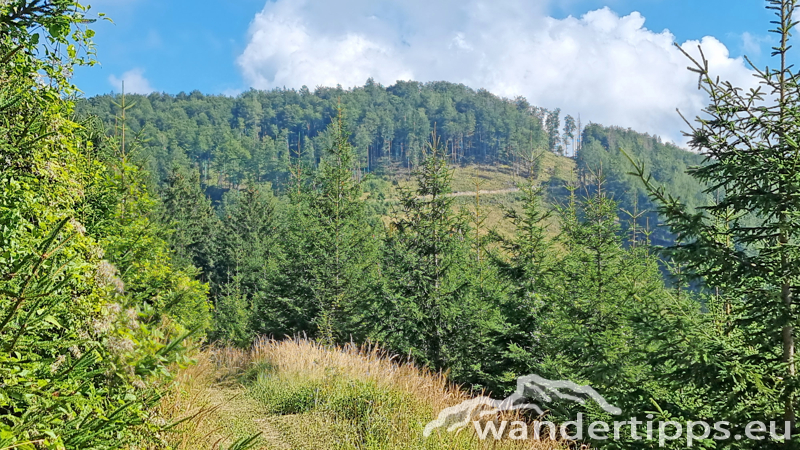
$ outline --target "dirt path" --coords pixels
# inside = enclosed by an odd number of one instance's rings
[[[210,400],[218,407],[215,412],[217,425],[226,428],[226,434],[232,434],[237,439],[251,436],[257,433],[261,433],[257,441],[257,445],[252,449],[265,450],[292,450],[291,446],[287,444],[281,432],[272,425],[263,405],[248,396],[244,388],[223,384],[214,384]],[[230,436],[222,440],[228,445],[232,444]]]
[[[505,188],[507,189],[487,190],[479,190],[478,193],[480,195],[484,195],[503,194],[517,192],[521,189],[518,188]],[[448,194],[447,193],[447,197],[456,197],[475,196],[477,192],[473,191],[461,191]],[[419,198],[429,198],[430,195],[416,197]]]
[[[480,195],[484,195],[501,194],[517,192],[521,189],[518,188],[506,188],[508,189],[488,190],[479,190],[478,193]],[[450,197],[475,196],[477,192],[473,191],[465,191],[461,192],[457,192],[447,195]]]
[[[263,418],[254,420],[258,427],[261,434],[260,438],[263,440],[263,450],[292,450],[292,447],[287,443],[284,440],[281,432],[272,425],[267,418]]]

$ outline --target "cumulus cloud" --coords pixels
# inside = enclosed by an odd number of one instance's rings
[[[762,52],[762,46],[772,42],[771,36],[761,36],[752,34],[748,32],[744,32],[741,36],[742,44],[742,48],[745,54],[751,57],[759,57]]]
[[[687,128],[675,111],[679,107],[690,119],[707,103],[704,94],[697,90],[697,76],[685,69],[690,61],[673,45],[674,37],[669,31],[655,32],[645,28],[645,18],[637,12],[622,17],[606,7],[581,16],[558,19],[546,16],[546,1],[512,0],[497,3],[486,0],[407,0],[400,2],[389,0],[270,0],[250,25],[248,45],[237,61],[251,87],[262,88],[341,85],[348,87],[362,85],[370,77],[383,84],[412,79],[419,81],[446,80],[488,90],[504,97],[526,96],[532,104],[549,108],[560,107],[566,114],[581,115],[582,120],[626,127],[663,136],[677,142],[685,142],[679,131]],[[699,41],[687,41],[680,46],[695,56],[700,43],[713,73],[742,86],[754,86],[754,79],[741,58],[732,58],[727,48],[716,38],[708,36]]]
[[[115,91],[121,91],[123,80],[126,93],[143,94],[149,94],[155,90],[144,76],[144,70],[136,68],[126,72],[119,78],[113,74],[109,76],[108,81]]]
[[[224,96],[231,97],[236,97],[241,94],[244,90],[234,88],[230,88],[222,91],[222,95]]]

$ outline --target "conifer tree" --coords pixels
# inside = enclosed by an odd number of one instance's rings
[[[388,290],[391,304],[387,306],[387,312],[393,316],[390,320],[391,325],[383,330],[383,336],[396,348],[409,352],[437,371],[447,366],[446,342],[453,334],[461,331],[452,320],[456,316],[460,301],[467,296],[468,285],[465,266],[468,256],[468,226],[464,218],[453,213],[453,197],[450,196],[452,171],[448,168],[446,152],[435,132],[428,146],[428,153],[416,172],[417,189],[404,189],[401,194],[400,208],[391,224],[387,243],[386,264]]]
[[[572,153],[570,156],[574,156],[576,154],[575,143],[575,134],[577,127],[575,120],[571,115],[567,115],[564,120],[563,134],[562,137],[563,144],[565,148],[571,145]]]
[[[559,107],[552,111],[548,112],[546,118],[545,127],[548,134],[548,143],[550,151],[562,155],[564,150],[561,144],[560,125],[560,115],[561,111]]]
[[[527,307],[533,307],[537,303],[534,299],[538,291],[547,284],[545,280],[549,273],[553,263],[553,245],[547,234],[547,222],[552,214],[544,208],[542,200],[542,188],[532,183],[520,188],[522,199],[522,206],[520,211],[510,209],[506,211],[506,217],[512,221],[516,231],[514,238],[504,240],[505,251],[511,257],[508,262],[502,264],[503,270],[510,279],[514,280],[517,287],[519,300]]]
[[[175,253],[175,259],[179,265],[192,265],[202,270],[203,277],[206,281],[212,272],[215,257],[214,238],[218,225],[218,219],[210,201],[201,188],[199,172],[192,170],[188,172],[176,169],[172,173],[168,180],[168,184],[162,194],[162,205],[161,222],[171,229],[168,239]]]
[[[208,317],[204,286],[171,264],[167,245],[157,235],[159,229],[146,218],[154,204],[143,183],[126,183],[124,196],[114,169],[143,180],[138,166],[118,167],[105,146],[112,146],[91,123],[75,121],[71,70],[77,65],[92,63],[92,31],[85,26],[92,21],[87,8],[72,0],[0,1],[0,232],[0,449],[42,448],[83,449],[146,445],[157,441],[163,427],[153,413],[173,366],[186,359],[181,342],[190,335],[182,325],[202,332]],[[146,295],[146,289],[158,290],[157,296]]]
[[[504,306],[503,311],[510,328],[507,335],[506,356],[515,372],[529,372],[535,364],[541,363],[539,343],[543,338],[540,321],[541,315],[550,299],[551,280],[555,262],[555,253],[552,240],[548,235],[547,222],[551,217],[551,211],[544,209],[542,188],[531,179],[527,184],[520,187],[522,205],[520,209],[508,209],[504,215],[514,224],[515,234],[510,238],[499,237],[504,251],[493,259],[500,272],[512,285],[512,300]]]
[[[307,184],[298,179],[297,186],[289,196],[293,204],[288,232],[287,257],[290,277],[282,282],[282,298],[301,314],[296,323],[300,326],[296,331],[309,330],[327,342],[347,342],[355,331],[360,315],[357,306],[368,298],[376,264],[375,229],[366,212],[363,197],[362,180],[356,180],[357,163],[345,124],[343,111],[340,107],[337,117],[329,127],[330,141],[317,173]]]
[[[670,251],[686,275],[698,279],[709,292],[717,292],[729,302],[731,328],[704,341],[708,343],[705,350],[694,348],[691,354],[676,351],[671,357],[686,366],[674,376],[677,381],[714,384],[713,398],[728,421],[753,420],[787,422],[789,431],[795,429],[798,381],[796,372],[795,331],[798,325],[797,296],[800,283],[800,204],[800,169],[797,164],[800,129],[800,92],[798,88],[798,74],[789,64],[790,37],[796,23],[794,16],[796,0],[769,0],[767,8],[775,12],[778,43],[773,49],[777,67],[760,70],[753,66],[760,84],[757,89],[745,91],[711,75],[708,63],[702,55],[697,59],[685,54],[692,61],[690,69],[699,75],[700,86],[709,96],[710,102],[689,133],[690,146],[706,157],[705,164],[689,171],[695,178],[707,185],[707,194],[724,193],[719,201],[692,212],[664,188],[654,186],[641,163],[635,163],[635,173],[644,180],[672,232],[678,235],[679,244]],[[793,438],[788,448],[797,448]],[[690,333],[685,327],[676,331]]]
[[[481,201],[480,182],[475,181],[475,198],[464,243],[466,250],[466,261],[454,261],[467,286],[460,295],[453,313],[447,318],[446,327],[451,330],[445,343],[447,365],[452,377],[464,383],[469,383],[476,389],[486,388],[498,394],[513,384],[508,376],[508,365],[503,364],[503,357],[508,345],[509,326],[503,312],[516,302],[509,294],[510,285],[493,263],[501,249],[494,245],[495,229],[486,229],[487,212]]]
[[[561,231],[557,241],[560,250],[555,260],[544,259],[547,265],[532,265],[531,272],[539,276],[538,287],[530,318],[533,323],[528,356],[519,350],[514,355],[523,368],[546,377],[568,379],[597,388],[612,403],[633,417],[641,412],[651,398],[663,398],[663,389],[653,379],[654,370],[645,355],[649,354],[648,342],[636,324],[646,307],[648,313],[656,314],[666,292],[657,261],[643,246],[626,248],[621,237],[617,203],[605,195],[600,180],[592,195],[579,200],[573,187],[568,205],[557,208]],[[624,441],[624,448],[652,448],[652,441]],[[594,420],[602,419],[602,414],[589,408],[582,411]],[[552,406],[556,412],[563,407],[571,410],[577,406],[557,403]],[[542,273],[540,268],[550,268]],[[539,232],[534,228],[534,237]]]
[[[242,191],[231,191],[224,196],[222,209],[223,215],[222,226],[217,241],[218,252],[214,278],[216,301],[218,338],[226,338],[244,346],[254,330],[266,330],[270,328],[268,324],[277,314],[268,303],[269,294],[281,265],[283,256],[277,213],[277,201],[268,185],[249,187]]]
[[[257,292],[262,281],[269,278],[268,273],[274,269],[280,250],[278,231],[278,201],[272,193],[270,185],[254,186],[241,191],[230,191],[223,196],[221,230],[217,237],[218,260],[215,269],[215,282],[222,285],[229,277],[239,274],[243,276],[242,282],[245,290],[249,292]]]
[[[547,339],[554,347],[544,353],[552,358],[561,359],[569,365],[573,360],[598,372],[602,370],[599,365],[610,362],[606,351],[621,353],[627,346],[622,336],[631,334],[626,329],[624,313],[630,308],[633,297],[625,285],[626,272],[633,262],[627,259],[619,235],[620,229],[617,219],[617,205],[599,189],[595,194],[581,201],[577,199],[573,189],[569,204],[560,210],[561,235],[559,240],[565,251],[565,256],[559,261],[556,276],[551,289],[550,307],[556,320],[548,324]],[[579,374],[584,378],[589,374]]]

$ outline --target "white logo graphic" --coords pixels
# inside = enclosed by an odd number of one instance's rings
[[[455,406],[446,408],[440,412],[437,418],[426,425],[423,434],[428,438],[435,429],[443,427],[449,432],[465,428],[475,416],[476,410],[485,407],[478,415],[478,417],[495,414],[500,412],[522,410],[533,410],[540,414],[544,413],[543,409],[536,404],[527,402],[528,399],[537,399],[546,402],[551,402],[553,398],[566,399],[582,404],[589,398],[595,401],[602,409],[611,414],[616,415],[621,414],[621,410],[607,402],[599,393],[589,386],[579,385],[573,382],[565,380],[549,380],[537,375],[529,375],[518,378],[515,392],[503,400],[497,400],[483,396],[465,401]]]

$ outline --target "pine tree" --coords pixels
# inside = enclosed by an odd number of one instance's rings
[[[194,170],[187,173],[176,169],[172,173],[168,180],[168,184],[162,194],[162,203],[161,222],[171,229],[168,239],[175,254],[175,259],[179,265],[192,265],[202,270],[202,278],[207,280],[211,274],[216,256],[214,245],[214,238],[219,222],[210,200],[206,196],[201,187],[199,173]]]
[[[568,204],[557,209],[562,232],[558,238],[559,256],[551,263],[539,290],[532,316],[534,337],[525,368],[543,376],[571,380],[592,386],[628,414],[639,415],[648,400],[664,398],[664,388],[654,380],[654,371],[664,369],[647,359],[651,348],[645,336],[636,325],[645,311],[657,315],[666,293],[657,259],[643,246],[625,248],[623,244],[616,202],[606,195],[599,181],[595,193],[580,200],[573,190]],[[624,442],[624,448],[652,448],[652,442]],[[603,414],[590,408],[583,411],[588,417],[600,419]],[[552,405],[557,411],[561,406],[571,409],[576,405]]]
[[[281,244],[276,200],[268,184],[249,188],[242,191],[231,191],[224,195],[222,209],[223,217],[221,231],[218,235],[216,246],[218,252],[214,275],[217,317],[217,338],[228,339],[244,346],[254,331],[271,333],[271,324],[278,313],[269,302],[269,296],[283,260],[283,249]]]
[[[493,392],[499,393],[514,383],[508,378],[509,366],[503,363],[503,357],[508,347],[509,325],[503,311],[516,301],[509,293],[510,285],[493,263],[502,251],[494,242],[495,229],[487,229],[486,221],[487,215],[480,196],[480,183],[476,177],[475,188],[476,194],[464,245],[466,249],[466,259],[458,268],[467,285],[460,295],[452,314],[448,315],[446,326],[450,331],[445,342],[447,367],[452,378],[461,383],[469,383],[475,389],[486,388]]]
[[[546,118],[545,127],[548,134],[548,144],[551,152],[563,155],[563,148],[561,144],[561,137],[559,132],[560,122],[560,115],[561,111],[559,107],[552,111],[548,112]]]
[[[568,145],[572,145],[572,156],[574,156],[576,152],[575,145],[575,134],[577,127],[575,120],[571,115],[567,115],[564,120],[564,123],[562,139],[565,149]]]
[[[499,237],[504,251],[494,257],[494,262],[501,274],[512,286],[511,298],[502,309],[507,322],[511,328],[507,334],[506,356],[513,371],[520,375],[529,373],[535,365],[541,363],[540,343],[543,338],[541,326],[541,315],[550,300],[551,279],[555,262],[555,252],[553,240],[548,234],[547,224],[551,217],[551,211],[546,210],[543,204],[543,189],[532,180],[520,187],[522,205],[520,209],[508,209],[504,215],[514,224],[515,234],[510,238]]]

